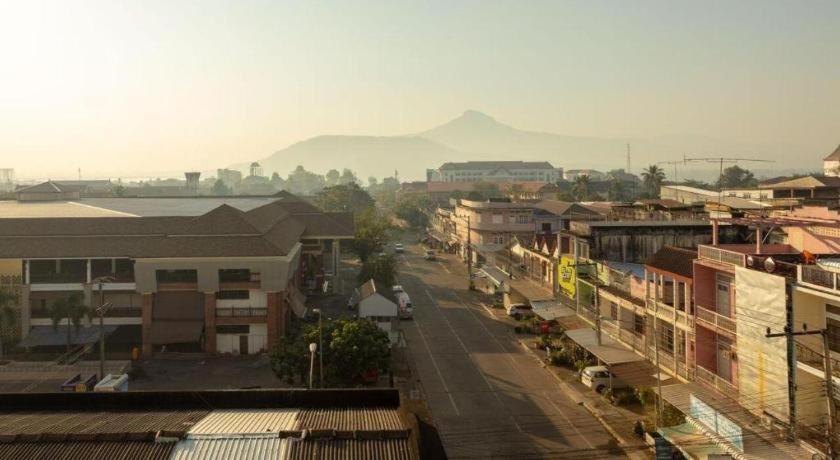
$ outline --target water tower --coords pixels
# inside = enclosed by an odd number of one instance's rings
[[[251,177],[255,177],[262,176],[262,168],[258,162],[252,162],[250,166],[250,174],[249,174]]]
[[[186,172],[184,173],[186,180],[186,184],[185,188],[192,194],[197,194],[198,192],[199,184],[200,172]]]

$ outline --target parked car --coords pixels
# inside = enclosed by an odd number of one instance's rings
[[[506,309],[507,314],[512,317],[517,319],[534,316],[533,308],[529,305],[521,303],[515,303],[507,306]]]
[[[426,250],[424,255],[424,259],[429,261],[434,260],[436,259],[436,255],[434,250]]]
[[[395,285],[393,286],[392,287],[392,292],[396,298],[399,294],[404,292],[404,290],[402,286],[400,285]]]
[[[401,291],[396,295],[399,309],[398,311],[398,315],[400,319],[413,319],[413,307],[409,295],[403,291]]]
[[[403,253],[404,251],[404,247],[402,243],[397,243],[394,245],[395,253]]]
[[[628,386],[619,379],[605,366],[590,366],[583,369],[581,376],[581,382],[589,388],[599,393],[603,392],[607,388],[609,388],[611,383],[613,389],[621,388],[625,388]]]

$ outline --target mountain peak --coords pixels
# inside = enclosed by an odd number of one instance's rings
[[[497,121],[492,117],[486,114],[479,111],[470,109],[463,112],[463,113],[460,117],[461,119],[478,121],[491,122],[496,123]]]

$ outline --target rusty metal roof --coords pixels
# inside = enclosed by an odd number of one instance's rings
[[[372,430],[405,430],[406,424],[401,418],[398,411],[393,408],[330,408],[326,409],[302,409],[298,415],[299,429],[318,430],[325,429],[343,431]]]
[[[96,411],[86,412],[78,411],[66,412],[28,411],[0,413],[0,438],[20,435],[57,434],[144,433],[162,431],[185,432],[210,412],[209,411],[179,411],[113,412]]]
[[[0,458],[7,459],[78,460],[103,460],[168,459],[175,446],[175,442],[161,443],[156,443],[152,441],[121,441],[117,442],[85,441],[76,441],[72,442],[46,442],[0,443]]]
[[[287,460],[308,460],[312,459],[329,460],[362,459],[410,460],[416,457],[409,439],[346,440],[331,439],[327,440],[288,441],[289,448]]]

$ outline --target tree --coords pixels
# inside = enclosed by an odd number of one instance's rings
[[[375,208],[371,207],[359,213],[355,213],[355,232],[354,239],[350,244],[350,249],[355,252],[361,261],[364,262],[372,255],[382,252],[389,239],[388,234],[393,228],[388,219],[377,212]]]
[[[580,175],[576,177],[576,178],[571,191],[572,195],[576,201],[585,201],[589,200],[591,196],[590,188],[590,183],[588,175]]]
[[[524,189],[522,185],[518,183],[512,183],[509,188],[507,194],[511,199],[520,199],[524,193]]]
[[[626,201],[628,193],[626,192],[624,184],[619,178],[615,177],[611,181],[610,188],[608,193],[610,201]]]
[[[334,186],[339,184],[340,173],[335,169],[331,169],[326,173],[325,180],[325,184],[328,186]]]
[[[325,182],[324,176],[318,175],[312,172],[306,170],[299,164],[294,171],[290,173],[286,181],[286,189],[294,194],[301,195],[312,195],[324,188]]]
[[[12,336],[11,332],[16,324],[17,316],[11,306],[11,305],[17,301],[17,296],[13,293],[3,289],[0,289],[0,360],[3,356],[3,347],[4,341]]]
[[[699,180],[691,179],[685,179],[681,184],[681,185],[702,189],[709,189],[709,184],[705,182]]]
[[[651,165],[642,172],[643,183],[648,196],[652,198],[659,197],[661,185],[665,178],[665,174],[663,170],[656,165]]]
[[[211,194],[218,196],[226,196],[232,194],[232,189],[225,184],[223,180],[217,179],[211,188]]]
[[[330,337],[328,351],[330,362],[328,376],[332,376],[331,381],[339,381],[345,386],[356,385],[363,382],[363,374],[372,371],[383,372],[389,369],[390,341],[388,334],[373,322],[365,319],[343,320],[333,330]]]
[[[408,195],[398,199],[395,209],[395,214],[400,218],[406,221],[412,228],[425,228],[428,224],[428,216],[426,211],[431,207],[431,199],[426,195]]]
[[[338,182],[342,185],[346,185],[353,184],[358,185],[358,179],[355,173],[351,169],[344,168]]]
[[[114,196],[119,197],[124,197],[126,194],[126,189],[123,185],[119,184],[121,185],[116,185],[113,190]]]
[[[741,168],[737,164],[724,169],[721,176],[717,182],[717,188],[746,188],[756,186],[758,182],[751,171]]]
[[[476,196],[472,193],[476,193],[481,197],[478,199],[485,200],[500,197],[503,195],[497,185],[492,183],[479,181],[474,184],[473,190],[468,196]]]
[[[273,188],[277,190],[284,190],[285,188],[285,180],[275,171],[274,173],[273,171],[271,178],[270,177],[270,182]]]
[[[378,179],[374,176],[369,176],[368,179],[368,185],[369,189],[371,188],[375,188],[378,184]]]
[[[321,357],[324,363],[324,380],[327,386],[336,387],[348,387],[360,384],[364,373],[370,370],[386,371],[389,367],[390,340],[387,333],[380,329],[374,322],[364,319],[324,321],[322,325],[323,348]],[[271,353],[272,369],[278,377],[293,385],[296,381],[308,383],[310,360],[308,343],[318,343],[318,327],[313,325],[305,325],[289,334],[281,341],[277,343]],[[314,373],[317,382],[318,365]]]
[[[348,211],[358,213],[370,208],[374,205],[374,201],[369,194],[355,183],[340,185],[325,188],[317,193],[316,198],[316,202],[324,211]]]
[[[376,285],[386,289],[396,284],[396,278],[397,272],[396,265],[396,261],[393,255],[383,255],[381,256],[369,257],[362,265],[360,272],[357,276],[357,280],[360,284],[366,282],[372,278]]]
[[[67,328],[66,347],[69,353],[71,346],[71,325],[77,332],[81,326],[81,320],[85,317],[90,317],[91,313],[90,307],[84,304],[84,299],[81,293],[75,293],[66,298],[59,298],[52,303],[48,310],[49,315],[54,329],[57,333],[59,323],[66,319],[68,323]]]

